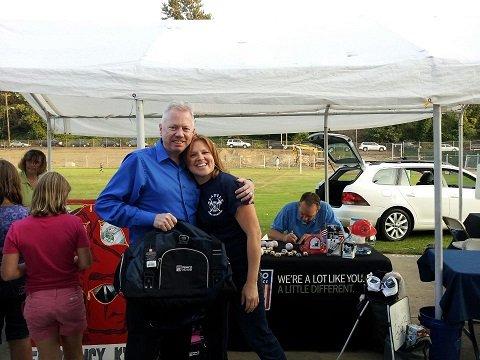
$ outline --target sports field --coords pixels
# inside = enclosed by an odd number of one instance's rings
[[[253,179],[256,187],[255,205],[263,233],[267,232],[278,210],[286,203],[298,200],[302,192],[313,191],[316,185],[323,177],[323,170],[303,169],[301,175],[297,169],[285,169],[277,170],[269,168],[262,169],[254,168],[243,168],[239,169],[230,169],[231,173],[239,176]],[[71,199],[95,199],[116,170],[108,168],[101,173],[98,168],[94,169],[89,168],[83,169],[60,168],[55,169],[66,176],[72,186]],[[421,254],[427,245],[434,242],[433,231],[415,233],[402,242],[396,242],[376,241],[376,247],[381,251],[387,253],[412,254]],[[444,243],[448,244],[451,240],[450,234],[444,233]]]

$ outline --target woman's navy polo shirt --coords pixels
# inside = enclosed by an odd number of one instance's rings
[[[239,206],[242,206],[242,202],[236,198],[235,192],[240,186],[235,177],[226,173],[220,172],[217,177],[211,179],[204,184],[200,185],[200,199],[197,214],[197,225],[206,232],[215,236],[225,244],[227,253],[233,268],[243,267],[247,268],[247,236],[240,226],[235,217],[236,212]]]

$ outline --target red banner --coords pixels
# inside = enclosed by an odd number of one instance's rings
[[[112,344],[121,344],[126,342],[127,334],[125,319],[125,299],[121,295],[117,294],[113,286],[114,272],[122,254],[129,246],[128,230],[116,227],[100,219],[95,212],[93,204],[86,204],[72,213],[81,218],[89,237],[93,261],[92,266],[81,274],[81,281],[85,297],[88,326],[84,334],[83,345]]]

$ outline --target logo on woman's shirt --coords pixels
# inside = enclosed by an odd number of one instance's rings
[[[217,216],[221,214],[223,211],[221,208],[221,204],[222,205],[224,201],[220,194],[212,194],[209,199],[208,202],[209,209],[208,211],[209,215],[213,216]]]

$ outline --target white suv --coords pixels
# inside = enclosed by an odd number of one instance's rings
[[[243,140],[239,139],[228,139],[226,145],[231,148],[236,147],[246,148],[250,148],[251,147],[251,143],[245,142]]]
[[[338,134],[329,134],[329,157],[332,162],[340,167],[329,177],[329,201],[335,213],[344,226],[350,225],[351,219],[366,219],[375,225],[381,237],[388,240],[396,241],[405,239],[412,230],[433,230],[435,226],[434,217],[434,187],[433,182],[434,164],[430,162],[400,161],[390,162],[383,161],[367,163],[363,161],[353,143],[348,137]],[[458,168],[452,165],[442,164],[442,208],[442,216],[458,218],[459,203],[458,174]],[[476,178],[475,174],[464,170],[463,179],[463,213],[465,218],[470,212],[477,212],[480,207],[480,200],[475,198],[475,188]],[[318,133],[310,136],[309,141],[323,147],[323,133]],[[317,194],[324,200],[325,187],[324,181],[321,181],[316,190]]]
[[[363,150],[364,151],[385,151],[386,149],[386,147],[375,142],[363,142],[359,145],[359,149]]]

